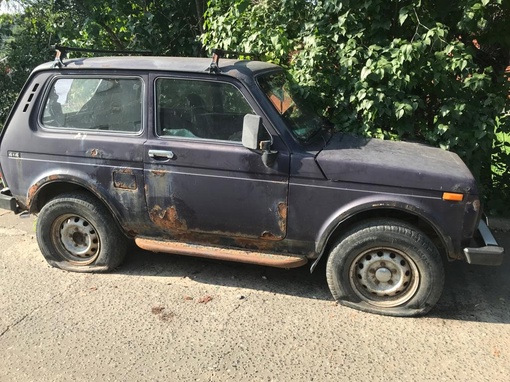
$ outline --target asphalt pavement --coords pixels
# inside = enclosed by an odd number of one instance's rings
[[[22,219],[0,209],[0,381],[333,381],[508,381],[510,374],[510,260],[499,267],[472,266],[459,262],[447,265],[445,290],[437,306],[424,318],[391,318],[359,312],[334,303],[327,287],[324,263],[311,275],[307,266],[297,269],[287,270],[146,252],[132,248],[123,266],[108,274],[86,274],[70,273],[49,267],[39,252],[35,237],[34,218]],[[498,241],[510,251],[510,232],[496,232]]]

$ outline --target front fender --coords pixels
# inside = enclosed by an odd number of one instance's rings
[[[434,206],[445,202],[440,198],[424,197],[416,196],[410,197],[399,195],[378,194],[380,195],[372,195],[357,199],[343,206],[331,214],[329,218],[323,225],[316,236],[315,245],[315,251],[319,255],[311,267],[311,272],[320,260],[324,253],[330,239],[339,228],[346,225],[355,218],[367,213],[372,217],[378,216],[379,211],[379,217],[384,217],[388,211],[393,211],[405,215],[416,217],[432,228],[441,240],[448,253],[453,252],[455,247],[451,236],[443,227],[437,219],[437,210]]]

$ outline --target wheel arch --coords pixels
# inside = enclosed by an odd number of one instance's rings
[[[108,203],[106,198],[99,188],[90,187],[91,183],[82,182],[81,178],[52,175],[43,178],[30,187],[27,197],[27,202],[30,213],[38,213],[47,202],[61,194],[68,193],[74,191],[82,191],[87,193],[97,199],[100,203],[104,205],[111,214],[121,230],[123,231],[120,221],[120,214],[116,207],[109,203]]]
[[[423,210],[410,204],[392,201],[390,202],[378,202],[376,206],[374,203],[362,204],[338,214],[327,223],[321,230],[316,241],[316,252],[318,256],[311,267],[311,273],[324,255],[333,244],[354,225],[369,220],[384,218],[402,221],[412,225],[421,231],[429,237],[435,245],[442,257],[450,259],[450,253],[454,253],[454,246],[451,238],[443,233],[439,226],[430,215]]]

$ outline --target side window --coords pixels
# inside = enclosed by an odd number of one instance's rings
[[[141,130],[142,114],[142,79],[133,78],[61,78],[54,82],[45,101],[42,117],[42,124],[48,128],[62,128],[96,130],[103,130],[119,132],[137,132]]]
[[[239,90],[232,84],[209,81],[161,78],[156,81],[156,117],[157,135],[162,136],[174,136],[233,141],[240,142],[242,137],[242,127],[245,114],[254,114],[253,110]]]

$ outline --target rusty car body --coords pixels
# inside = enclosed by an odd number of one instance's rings
[[[416,315],[428,312],[441,295],[444,277],[442,260],[461,260],[473,264],[500,265],[504,250],[499,247],[483,219],[478,192],[473,176],[456,154],[416,143],[381,141],[333,131],[309,110],[279,66],[263,62],[226,59],[211,64],[209,59],[161,57],[105,57],[72,59],[63,64],[47,63],[34,69],[11,112],[0,137],[0,163],[5,185],[0,198],[0,206],[16,212],[38,213],[37,236],[41,251],[50,264],[67,270],[92,272],[112,270],[122,262],[128,239],[147,250],[290,268],[327,259],[327,279],[334,298],[345,305],[371,312],[390,315]]]

